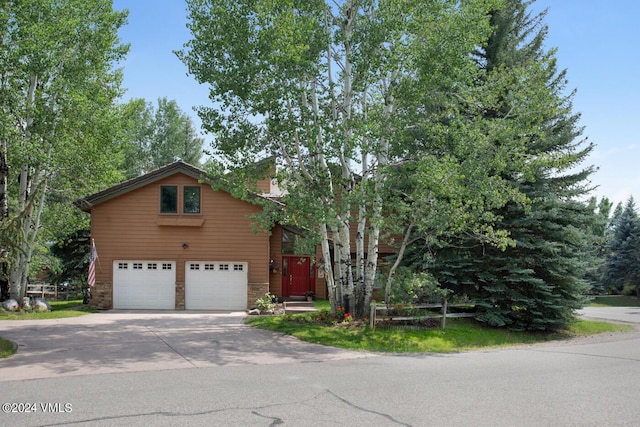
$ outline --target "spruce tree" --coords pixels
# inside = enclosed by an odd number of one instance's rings
[[[588,230],[593,219],[593,211],[578,199],[589,191],[587,178],[594,171],[591,167],[576,169],[592,149],[592,145],[579,138],[582,131],[578,126],[579,115],[572,113],[571,95],[565,95],[566,71],[557,72],[555,50],[545,52],[542,46],[548,30],[543,21],[546,12],[533,16],[527,10],[533,1],[507,0],[502,7],[492,13],[493,32],[486,45],[477,51],[478,66],[486,73],[479,85],[492,85],[499,88],[496,101],[485,109],[484,117],[518,129],[518,137],[523,145],[526,168],[516,167],[501,174],[530,199],[527,205],[511,203],[493,213],[503,219],[496,225],[509,232],[516,246],[501,250],[484,244],[471,236],[456,236],[435,249],[435,260],[427,266],[445,288],[477,298],[482,315],[477,319],[491,325],[520,330],[551,330],[563,327],[572,319],[574,311],[582,306],[586,285],[583,274],[590,259]]]
[[[623,292],[626,287],[633,287],[637,296],[640,297],[640,220],[636,211],[634,199],[630,197],[620,215],[615,219],[613,237],[607,248],[607,259],[604,277],[605,284],[610,291],[615,292]]]

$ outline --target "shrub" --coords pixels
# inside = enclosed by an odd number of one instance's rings
[[[267,292],[264,297],[256,299],[256,306],[261,312],[265,312],[269,311],[274,310],[276,305],[274,302],[274,296],[268,292]]]

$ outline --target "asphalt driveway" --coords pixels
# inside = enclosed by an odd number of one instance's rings
[[[367,353],[349,351],[303,342],[280,333],[256,329],[243,324],[244,312],[223,313],[124,311],[110,311],[73,318],[31,321],[0,321],[0,336],[18,344],[18,353],[8,359],[0,359],[0,381],[4,381],[123,372],[183,369],[236,365],[254,365],[315,362],[370,357]]]

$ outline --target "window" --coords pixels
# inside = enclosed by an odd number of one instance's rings
[[[200,186],[185,186],[183,190],[184,199],[183,209],[183,213],[200,214]]]
[[[205,270],[214,270],[215,265],[213,264],[205,264]]]
[[[118,263],[118,269],[128,269],[128,264],[126,263]]]
[[[241,271],[245,270],[242,268],[245,267],[241,264],[234,264],[234,268],[233,266],[234,271]]]
[[[136,270],[141,270],[142,268],[142,263],[133,263],[133,269]]]
[[[162,270],[172,270],[172,264],[164,263],[162,265]]]
[[[161,187],[160,213],[177,213],[178,199],[178,191],[177,186],[161,186]]]
[[[190,270],[199,270],[200,268],[200,264],[190,264]]]
[[[147,265],[148,270],[157,270],[157,264],[155,263],[148,263],[148,267]]]
[[[228,271],[229,269],[229,265],[227,264],[221,264],[219,267],[219,271]]]
[[[284,254],[296,254],[295,249],[297,242],[297,236],[292,232],[282,228],[282,248],[281,252]]]

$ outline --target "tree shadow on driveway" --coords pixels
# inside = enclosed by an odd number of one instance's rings
[[[249,364],[257,365],[287,363],[320,362],[330,360],[359,358],[371,356],[367,353],[350,351],[308,343],[280,333],[253,328],[243,323],[244,313],[167,312],[136,311],[109,311],[75,318],[32,321],[0,321],[0,336],[18,344],[18,352],[10,358],[0,360],[0,381],[56,377],[63,375],[85,375],[122,372],[215,367]]]

